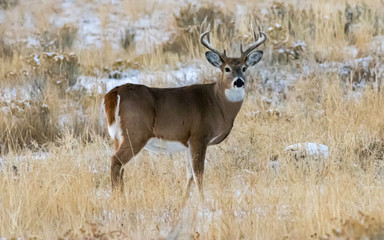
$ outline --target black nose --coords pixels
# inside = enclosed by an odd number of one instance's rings
[[[238,79],[234,82],[234,86],[239,88],[244,86],[244,81],[240,79]]]

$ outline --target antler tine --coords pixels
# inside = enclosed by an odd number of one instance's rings
[[[255,42],[250,45],[243,53],[242,49],[242,45],[241,48],[241,53],[243,57],[245,57],[249,55],[252,51],[265,42],[267,38],[266,36],[262,31],[261,33],[260,27],[258,27],[259,33],[259,37],[256,37],[256,32],[254,30],[253,24],[251,24],[252,32],[253,32],[254,40]]]
[[[225,57],[226,56],[226,52],[224,49],[224,53],[222,53],[215,49],[210,43],[210,24],[207,25],[209,26],[205,29],[207,22],[207,16],[202,23],[200,29],[200,40],[201,44],[213,52],[217,54],[221,57]],[[207,37],[207,40],[204,38]]]

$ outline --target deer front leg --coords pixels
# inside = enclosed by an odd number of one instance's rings
[[[193,182],[193,177],[192,162],[192,158],[190,153],[190,149],[189,152],[186,154],[189,155],[185,158],[186,160],[186,168],[187,182],[184,195],[183,202],[183,206],[185,205],[186,201],[190,196],[190,189]]]
[[[207,144],[205,144],[201,141],[190,141],[189,152],[190,150],[190,164],[192,168],[192,173],[193,179],[198,189],[199,193],[201,199],[204,200],[203,187],[203,179],[204,171],[205,157],[207,146]],[[188,183],[187,189],[187,193],[188,193],[190,186],[191,183]],[[190,179],[190,182],[192,182],[192,179]]]

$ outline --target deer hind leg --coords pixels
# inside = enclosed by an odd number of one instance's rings
[[[123,141],[119,148],[113,156],[112,155],[111,162],[111,175],[112,189],[116,191],[119,187],[122,192],[124,187],[123,184],[123,177],[124,171],[123,166],[127,163],[137,154],[138,154],[145,145],[146,141],[137,141],[131,142],[127,141]]]

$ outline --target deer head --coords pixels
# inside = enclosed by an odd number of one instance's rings
[[[256,38],[256,34],[253,30],[254,41],[244,52],[240,44],[241,57],[237,58],[231,58],[226,56],[226,51],[220,52],[213,47],[210,43],[210,38],[209,34],[210,30],[210,24],[206,29],[206,18],[201,25],[200,32],[200,40],[203,46],[209,49],[205,54],[208,61],[215,67],[219,67],[222,73],[222,77],[219,81],[220,86],[224,89],[225,95],[229,101],[234,102],[242,101],[244,99],[245,91],[244,89],[245,85],[245,74],[247,69],[260,61],[263,55],[263,51],[254,51],[255,49],[266,41],[266,35],[259,31],[260,37]]]

